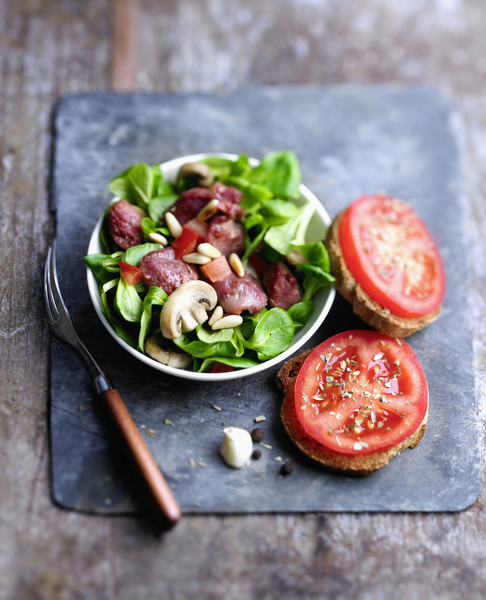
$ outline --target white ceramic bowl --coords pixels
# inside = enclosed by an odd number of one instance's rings
[[[322,288],[316,293],[313,299],[314,306],[310,317],[306,324],[296,333],[292,345],[283,353],[254,367],[223,373],[199,373],[167,366],[138,351],[119,338],[103,314],[98,282],[89,268],[87,268],[87,278],[89,293],[95,309],[101,321],[107,330],[118,343],[135,358],[161,372],[191,380],[212,382],[230,380],[250,376],[270,368],[289,357],[308,341],[324,321],[331,307],[335,294],[335,290],[333,286]],[[297,207],[309,203],[314,207],[315,212],[307,230],[306,241],[311,242],[323,240],[331,220],[324,208],[312,192],[306,186],[300,185],[301,197],[296,203]],[[211,157],[220,157],[235,160],[238,155],[221,153],[205,153],[179,157],[161,164],[162,172],[165,178],[174,181],[181,165],[187,162],[192,162]],[[102,253],[100,244],[99,235],[103,217],[101,217],[94,228],[90,241],[87,254]],[[258,164],[257,159],[251,159],[252,164]]]

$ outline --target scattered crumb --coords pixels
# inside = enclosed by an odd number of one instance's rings
[[[196,464],[194,459],[193,458],[189,458],[188,461],[189,465],[191,468],[195,466],[195,464]]]
[[[84,405],[80,404],[82,405],[79,405],[78,410],[79,412],[83,412],[85,409]]]
[[[283,462],[283,460],[281,456],[277,456],[273,459],[278,462]]]
[[[147,428],[145,432],[147,436],[152,437],[154,437],[156,433],[156,431],[155,430],[151,428]]]
[[[167,419],[164,420],[166,421],[164,421],[166,425],[174,426],[174,424],[171,420]]]
[[[212,405],[212,408],[217,411],[221,412],[222,411],[221,407],[220,407],[216,405]]]
[[[198,466],[202,467],[204,467],[202,468],[207,467],[207,463],[201,458],[199,459],[198,460]]]
[[[268,444],[262,442],[261,441],[259,445],[269,450],[273,449],[272,448],[272,446]]]
[[[267,418],[263,415],[261,415],[256,417],[255,417],[254,421],[255,423],[259,423],[265,421],[266,419]]]

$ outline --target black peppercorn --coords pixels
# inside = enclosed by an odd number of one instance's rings
[[[280,469],[280,473],[282,476],[286,476],[291,474],[293,471],[293,467],[290,463],[286,463],[282,465]]]
[[[261,442],[264,438],[264,433],[262,429],[260,428],[255,428],[251,433],[251,437],[253,442],[257,443]]]
[[[261,450],[259,449],[255,449],[252,454],[252,458],[256,460],[261,458],[262,454]]]

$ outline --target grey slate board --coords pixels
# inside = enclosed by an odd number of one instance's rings
[[[52,198],[57,214],[58,261],[63,294],[82,337],[118,388],[185,513],[215,513],[363,511],[459,511],[473,503],[480,492],[478,445],[465,253],[463,234],[462,182],[459,127],[456,114],[448,100],[429,88],[302,87],[264,87],[233,92],[225,95],[78,94],[62,98],[55,111]],[[448,290],[442,315],[436,323],[407,339],[424,367],[430,389],[430,410],[428,431],[417,448],[403,452],[385,468],[368,478],[360,479],[328,473],[302,456],[289,442],[278,419],[281,397],[274,382],[277,367],[257,376],[226,383],[200,384],[167,376],[138,363],[117,346],[99,322],[89,301],[83,259],[91,231],[110,198],[106,182],[135,161],[160,162],[181,155],[207,151],[245,153],[259,158],[272,149],[294,149],[301,162],[304,183],[320,198],[332,218],[358,195],[384,190],[410,202],[428,225],[441,250],[447,269]],[[66,508],[91,512],[114,513],[139,511],[141,504],[123,460],[97,407],[89,378],[79,359],[55,339],[52,343],[51,411],[52,491],[55,502]],[[228,469],[218,454],[224,422],[251,430],[255,416],[265,414],[265,441],[273,449],[263,449],[263,458],[242,470]],[[330,316],[307,346],[315,345],[335,332],[364,326],[338,296]],[[279,456],[295,465],[292,476],[279,477]]]

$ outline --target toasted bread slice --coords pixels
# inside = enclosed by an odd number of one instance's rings
[[[298,419],[295,410],[294,393],[295,381],[300,369],[311,350],[307,351],[287,361],[281,368],[276,377],[277,383],[284,394],[284,398],[281,410],[281,418],[284,426],[293,443],[305,454],[313,460],[330,469],[353,475],[368,475],[387,465],[390,459],[394,457],[407,447],[413,448],[420,442],[426,430],[428,411],[419,427],[413,434],[398,445],[388,450],[362,456],[354,456],[341,454],[332,451],[322,445],[308,435],[303,428]]]
[[[331,271],[336,279],[335,287],[345,299],[351,303],[354,312],[366,323],[378,331],[392,337],[406,337],[430,324],[439,316],[440,306],[434,312],[415,318],[406,318],[395,315],[380,305],[366,293],[356,280],[346,264],[341,248],[339,237],[339,224],[344,213],[340,213],[334,220],[328,231],[325,243],[328,251],[331,265]]]

